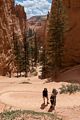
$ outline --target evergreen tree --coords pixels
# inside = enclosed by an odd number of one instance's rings
[[[30,27],[28,31],[28,36],[31,37],[32,37],[33,33],[32,29]]]
[[[28,37],[29,41],[28,40],[29,44],[29,50],[30,58],[32,62],[32,66],[33,66],[33,62],[35,67],[37,65],[38,57],[38,48],[37,39],[36,32],[34,30],[30,29],[29,29],[28,33]]]
[[[46,59],[45,48],[43,48],[40,61],[41,61],[42,69],[41,73],[42,71],[41,78],[41,79],[45,79],[47,77],[46,73],[47,74],[46,61]]]
[[[27,39],[27,33],[25,33],[24,36],[24,56],[23,61],[24,59],[24,63],[23,66],[24,64],[25,77],[27,77],[27,73],[29,69],[29,51],[28,53],[29,45]]]
[[[36,32],[34,32],[34,57],[35,67],[37,65],[38,55],[38,50],[37,41]]]
[[[53,72],[55,77],[56,78],[58,74],[58,73],[62,66],[63,60],[63,55],[64,39],[63,37],[64,33],[64,11],[63,7],[62,0],[53,0],[52,3],[51,12],[49,18],[49,27],[48,32],[47,47],[47,53],[46,51],[47,57],[47,67],[49,71],[49,75],[51,76],[53,76]],[[51,72],[51,75],[50,74]]]
[[[28,56],[30,63],[30,65],[33,69],[33,64],[34,54],[34,50],[33,37],[34,36],[33,31],[30,27],[27,32],[27,38],[28,50]]]
[[[21,42],[20,44],[19,39],[17,35],[16,34],[15,32],[14,37],[14,42],[13,40],[14,44],[14,48],[15,62],[17,70],[17,78],[18,76],[18,72],[22,73],[21,72],[22,70],[22,66],[21,63],[22,65],[22,61],[21,50],[22,50],[21,47]]]

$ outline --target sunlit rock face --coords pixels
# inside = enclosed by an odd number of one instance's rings
[[[72,66],[79,64],[80,64],[80,0],[63,0],[63,2],[65,13],[65,20],[66,24],[65,29],[66,29],[64,37],[64,60],[63,58],[64,63],[63,65],[64,67],[69,66],[73,65]],[[48,25],[48,21],[50,20],[47,20],[46,31],[46,37],[45,41],[46,40],[48,36],[47,37]],[[52,1],[52,5],[54,4],[54,0]],[[46,42],[45,42],[46,44],[48,43]]]
[[[64,0],[65,9],[68,22],[68,28],[66,32],[65,33],[65,37],[64,37],[65,39],[64,46],[65,44],[64,49],[65,47],[64,56],[65,56],[64,61],[65,61],[65,65],[69,66],[70,65],[75,65],[79,63],[80,63],[80,0]]]
[[[13,5],[11,1],[12,0],[5,0],[7,1],[1,0],[0,1],[0,73],[3,74],[3,70],[6,65],[6,62],[10,54],[9,53],[11,50],[11,45],[12,43],[11,44],[12,38],[12,28],[11,30],[12,22],[12,9]]]
[[[5,0],[0,0],[0,53],[4,53],[2,52],[7,53],[7,50],[11,48],[11,44],[10,46],[11,42],[10,44],[12,38],[11,35],[11,31],[12,19],[10,18],[12,18],[11,14],[12,10],[11,12],[11,5],[12,7],[11,1],[7,0],[7,2],[3,1]]]
[[[26,27],[26,14],[24,10],[24,9],[25,8],[20,5],[16,5],[15,9],[16,13],[17,18],[18,16],[20,27],[22,34],[24,34]]]
[[[47,16],[45,15],[41,16],[34,16],[29,19],[28,18],[27,24],[28,22],[28,28],[30,28],[35,31],[36,31],[36,35],[37,41],[39,44],[39,46],[42,46],[45,42],[45,34],[46,26],[46,22]]]
[[[18,36],[18,41],[23,42],[23,30],[24,28],[24,32],[26,28],[24,27],[25,25],[26,14],[25,13],[23,10],[23,8],[21,5],[20,8],[21,8],[23,13],[20,15],[23,19],[22,25],[21,23],[20,19],[21,20],[19,16],[17,16],[17,11],[18,13],[21,12],[20,9],[16,10],[17,8],[14,3],[14,0],[0,0],[0,75],[6,75],[6,74],[8,71],[10,67],[8,67],[13,65],[13,62],[12,62],[14,58],[13,51],[14,33],[15,34]]]

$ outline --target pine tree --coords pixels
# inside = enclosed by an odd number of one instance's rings
[[[45,79],[47,77],[46,73],[47,74],[46,61],[46,59],[45,48],[43,48],[40,61],[42,66],[42,70],[41,73],[42,71],[41,78],[41,79]]]
[[[33,65],[34,53],[33,40],[33,31],[30,27],[29,30],[27,32],[27,38],[28,50],[28,56],[30,63],[30,65],[33,69]]]
[[[18,72],[22,73],[21,72],[22,70],[22,66],[21,63],[22,65],[22,61],[21,50],[22,50],[21,47],[21,42],[20,44],[19,39],[17,35],[16,34],[15,32],[14,35],[14,41],[13,39],[14,45],[14,51],[15,59],[15,63],[17,70],[17,78],[18,76]]]
[[[37,36],[35,31],[31,29],[30,28],[28,32],[28,36],[29,42],[28,40],[29,44],[29,50],[30,58],[32,62],[31,61],[32,64],[32,68],[33,66],[33,62],[35,67],[37,65],[38,57],[38,47],[37,40]]]
[[[48,32],[47,47],[47,53],[46,51],[47,57],[47,66],[49,73],[50,77],[51,75],[52,77],[54,72],[55,79],[57,77],[58,73],[62,66],[63,60],[63,56],[64,40],[63,36],[64,34],[64,11],[63,7],[62,0],[53,0],[52,3],[51,11],[49,19],[49,27]]]
[[[23,66],[24,64],[25,77],[27,77],[27,75],[29,68],[29,55],[28,51],[29,45],[27,39],[27,33],[25,33],[24,36],[24,56],[23,61],[24,59],[24,63]]]
[[[38,55],[38,46],[37,41],[36,32],[34,32],[34,57],[35,67],[37,65]]]

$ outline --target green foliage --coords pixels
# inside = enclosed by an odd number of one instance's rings
[[[23,58],[22,60],[23,56],[23,53],[22,48],[23,50],[22,46],[23,48],[21,41],[20,43],[19,38],[15,33],[14,36],[14,52],[15,58],[15,62],[17,69],[17,71],[22,71],[22,66],[23,68],[22,63],[23,65]]]
[[[46,67],[47,60],[45,50],[45,48],[43,48],[41,53],[40,56],[40,63],[42,67],[42,68],[40,72],[41,72],[41,77],[40,75],[41,79],[45,79],[47,76],[47,65]]]
[[[25,77],[27,77],[27,75],[29,68],[29,53],[28,48],[29,50],[29,44],[27,39],[27,35],[26,34],[28,33],[25,33],[24,36],[24,42],[23,40],[24,46],[24,59],[23,57],[24,63],[23,64],[25,73]]]
[[[16,116],[18,117],[21,113],[21,111],[6,111],[2,113],[0,113],[1,120],[14,120]]]
[[[37,72],[35,68],[32,68],[30,72],[31,72],[32,75],[37,76],[38,73]]]
[[[33,32],[31,28],[29,28],[28,33],[28,37],[32,37],[33,36]]]
[[[19,120],[17,119],[21,120],[25,120],[23,119],[27,120],[29,116],[29,120],[31,118],[32,120],[32,118],[36,120],[38,119],[39,120],[43,119],[44,120],[63,120],[60,118],[55,114],[45,113],[41,112],[37,112],[26,110],[20,111],[22,110],[17,110],[15,111],[6,111],[2,113],[0,113],[0,119],[3,120]]]
[[[24,41],[23,42],[19,40],[19,37],[15,32],[13,36],[14,48],[15,62],[15,64],[16,68],[18,74],[18,72],[22,73],[20,72],[25,72],[25,77],[27,74],[27,68],[29,67],[28,64],[29,66],[28,59],[28,52],[27,48],[28,50],[28,45],[26,41],[26,34],[24,34]]]
[[[71,94],[76,92],[80,92],[80,85],[78,84],[70,84],[66,85],[62,85],[62,87],[58,89],[60,89],[60,94],[67,93]]]
[[[38,43],[36,35],[36,31],[35,33],[34,29],[29,28],[28,32],[27,33],[28,44],[29,44],[28,50],[29,56],[29,60],[32,62],[34,61],[34,65],[35,67],[37,65],[38,57],[38,44],[36,43]],[[32,64],[33,64],[33,63],[32,63]]]
[[[53,0],[51,9],[51,13],[49,19],[48,33],[47,46],[47,51],[46,49],[47,53],[46,51],[47,57],[47,65],[50,72],[56,71],[54,72],[56,76],[57,72],[57,71],[61,69],[63,61],[63,56],[64,40],[64,11],[63,7],[62,0]]]

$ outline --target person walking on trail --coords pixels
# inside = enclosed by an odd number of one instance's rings
[[[58,92],[55,88],[54,90],[53,88],[52,93],[50,97],[51,108],[55,109],[56,103],[56,97],[58,93]]]
[[[45,104],[46,101],[44,100],[47,100],[47,104],[49,104],[48,99],[49,101],[48,96],[48,92],[47,88],[44,88],[43,92],[42,92],[44,104]]]

